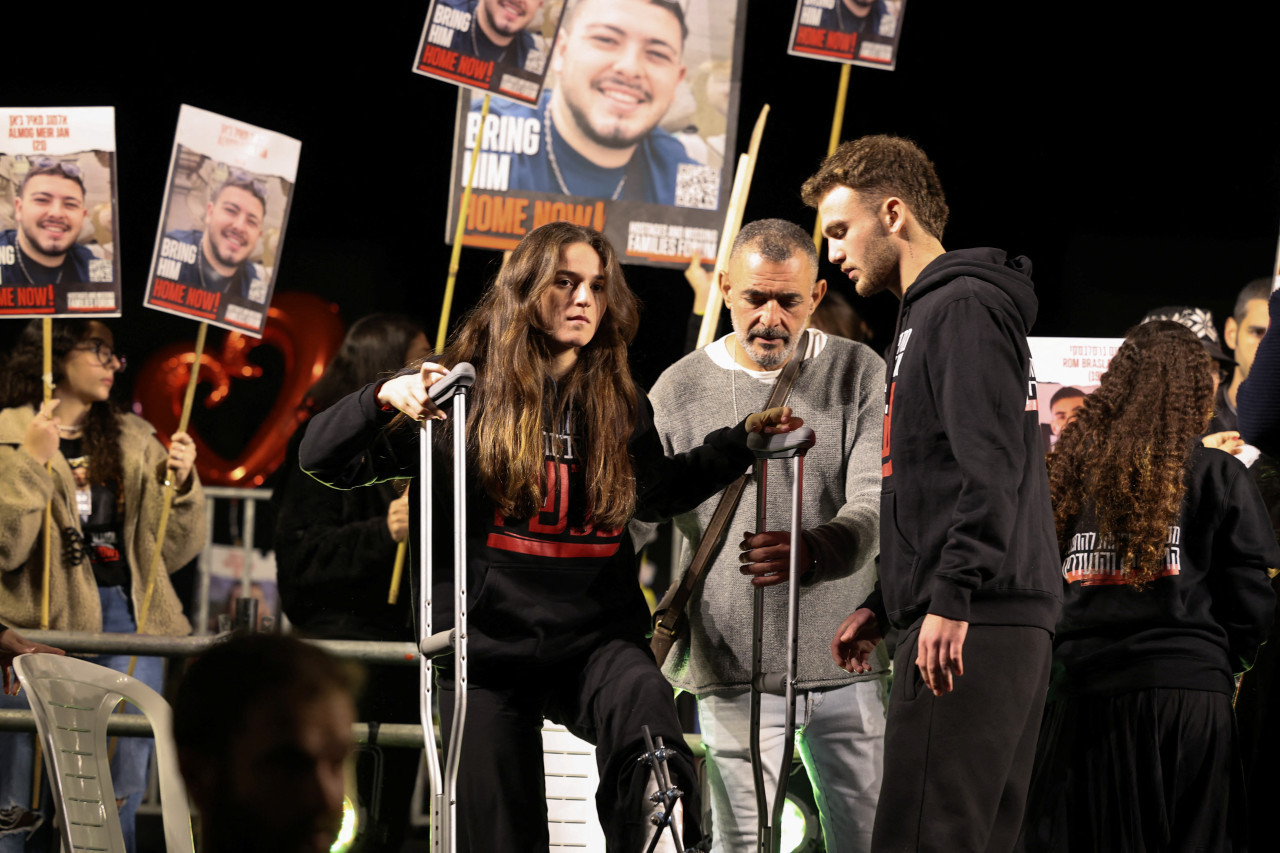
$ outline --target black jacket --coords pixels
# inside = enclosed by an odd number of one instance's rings
[[[1037,304],[1026,258],[1006,259],[1005,253],[992,248],[947,252],[929,264],[906,291],[898,319],[895,350],[887,360],[886,409],[882,457],[880,590],[868,600],[883,628],[908,629],[929,613],[976,624],[1042,627],[1052,632],[1059,611],[1061,584],[1047,478],[1035,404],[1035,388],[1026,336],[1035,318]]]
[[[413,620],[416,604],[407,579],[411,567],[406,566],[396,606],[387,603],[396,549],[386,521],[389,505],[397,494],[390,482],[359,490],[336,490],[312,478],[298,467],[298,449],[309,423],[301,426],[290,441],[272,501],[277,511],[274,540],[279,588],[284,612],[295,626],[314,636],[333,639],[414,640]]]
[[[606,640],[620,638],[642,643],[650,626],[650,615],[637,580],[636,557],[628,531],[596,529],[589,521],[583,472],[571,455],[567,458],[546,457],[552,482],[544,510],[531,519],[503,519],[473,477],[469,478],[466,507],[468,646],[473,678],[502,678],[505,667],[553,665],[578,658]],[[416,429],[385,429],[394,414],[381,411],[372,384],[317,415],[309,425],[299,452],[302,468],[322,480],[346,489],[418,472],[418,437]],[[752,461],[743,424],[709,433],[706,444],[668,459],[662,452],[646,397],[640,392],[641,416],[628,444],[636,477],[638,516],[650,521],[690,510],[742,474]],[[431,499],[435,502],[434,631],[452,626],[453,581],[452,486],[448,464],[437,448]],[[420,485],[415,478],[411,487],[410,508],[419,506]],[[418,524],[411,520],[411,551],[418,554]],[[407,570],[417,574],[416,561]]]
[[[1123,584],[1113,550],[1097,540],[1096,521],[1088,510],[1075,520],[1062,567],[1067,589],[1055,643],[1054,692],[1062,693],[1116,694],[1143,688],[1184,688],[1230,693],[1233,689],[1232,674],[1249,666],[1273,619],[1275,598],[1266,569],[1280,567],[1280,554],[1263,500],[1243,465],[1222,450],[1197,447],[1192,454],[1178,527],[1171,529],[1164,574],[1141,591]]]

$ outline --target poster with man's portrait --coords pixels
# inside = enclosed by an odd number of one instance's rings
[[[179,117],[165,200],[144,302],[145,306],[198,319],[260,338],[265,327],[296,176],[301,143],[289,137],[183,104]]]
[[[463,244],[504,250],[513,248],[524,234],[550,221],[566,220],[597,228],[610,239],[624,263],[684,267],[694,252],[714,258],[733,179],[745,0],[570,0],[550,54],[548,83],[535,105],[494,98],[482,127],[481,96],[464,90],[460,94],[454,147],[453,180],[446,240],[452,241],[463,191],[475,157],[475,175]]]
[[[536,103],[545,81],[549,57],[564,7],[564,0],[432,0],[412,68],[416,73],[527,103]]]
[[[114,109],[110,107],[0,108],[0,125],[4,130],[0,143],[0,317],[119,317],[121,310],[120,266],[117,251]]]
[[[788,51],[792,55],[891,70],[895,67],[906,0],[798,0]]]
[[[1111,358],[1123,342],[1124,338],[1031,337],[1028,340],[1035,372],[1038,416],[1046,453],[1052,450],[1066,425],[1072,421],[1084,403],[1084,399],[1097,388]]]

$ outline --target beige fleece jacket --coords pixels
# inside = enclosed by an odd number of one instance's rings
[[[75,565],[63,565],[61,531],[68,527],[80,530],[73,476],[66,459],[59,453],[52,458],[52,474],[20,446],[35,410],[28,406],[0,410],[0,623],[20,628],[34,628],[40,625],[44,556],[43,523],[45,505],[52,499],[50,598],[50,629],[101,632],[102,616],[95,578],[88,558]],[[149,422],[130,414],[120,414],[124,496],[124,553],[131,570],[131,594],[135,615],[140,611],[155,545],[163,497],[163,479],[167,453]],[[145,630],[146,634],[180,636],[192,631],[168,577],[200,553],[206,538],[203,492],[194,471],[184,489],[175,496]]]

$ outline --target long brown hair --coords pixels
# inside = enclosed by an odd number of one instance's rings
[[[1131,330],[1102,377],[1100,387],[1085,398],[1083,407],[1062,433],[1055,450],[1047,456],[1051,494],[1060,548],[1065,552],[1072,524],[1083,511],[1096,512],[1100,540],[1112,542],[1124,568],[1124,582],[1140,589],[1158,577],[1163,568],[1169,527],[1179,519],[1189,459],[1211,417],[1213,396],[1212,360],[1193,333],[1176,322],[1156,320]]]
[[[23,330],[0,375],[0,409],[28,405],[39,411],[43,398],[43,343],[42,320],[31,320]],[[83,434],[83,450],[89,458],[88,479],[90,483],[109,485],[116,489],[118,499],[123,500],[122,478],[123,472],[117,406],[109,400],[92,403],[85,418]],[[64,362],[76,346],[93,338],[94,320],[72,319],[52,319],[53,379],[55,385],[65,378]]]
[[[523,238],[495,279],[436,361],[448,366],[468,361],[477,369],[477,381],[468,401],[468,449],[482,488],[506,517],[529,518],[544,504],[546,488],[544,430],[571,412],[578,425],[591,520],[604,530],[622,527],[635,512],[635,480],[627,443],[638,417],[638,397],[628,366],[628,347],[638,328],[638,303],[624,279],[616,254],[607,239],[595,230],[562,221],[541,226]],[[600,256],[606,306],[593,339],[580,350],[575,365],[556,384],[550,381],[551,352],[548,346],[548,324],[540,309],[541,299],[554,282],[562,247],[586,243]],[[556,456],[564,450],[556,443]]]

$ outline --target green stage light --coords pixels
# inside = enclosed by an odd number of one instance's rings
[[[781,818],[779,852],[784,853],[817,853],[825,849],[821,840],[821,829],[819,816],[812,802],[806,798],[807,789],[787,792],[784,802]]]
[[[345,853],[351,846],[356,836],[357,824],[356,810],[350,798],[344,796],[342,823],[337,837],[330,848],[330,853]]]
[[[808,835],[807,817],[805,811],[799,803],[790,796],[787,796],[784,803],[781,822],[781,839],[780,850],[784,853],[795,853],[804,849],[809,840]]]

